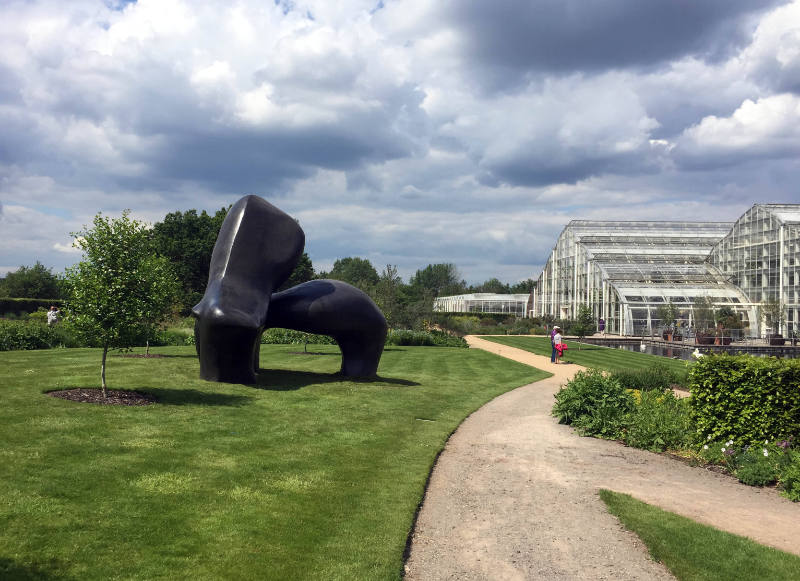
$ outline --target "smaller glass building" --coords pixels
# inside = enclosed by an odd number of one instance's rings
[[[460,313],[477,313],[506,314],[519,317],[529,317],[529,308],[530,294],[509,294],[475,293],[453,296],[437,297],[434,301],[433,310],[437,312]]]

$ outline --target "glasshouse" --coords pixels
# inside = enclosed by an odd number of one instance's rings
[[[435,298],[433,311],[456,313],[479,313],[506,314],[521,317],[529,317],[530,307],[530,294],[508,294],[475,293]]]
[[[588,305],[597,321],[604,319],[606,332],[624,335],[651,335],[666,327],[676,334],[685,328],[697,332],[719,326],[723,316],[726,328],[742,336],[758,336],[767,332],[795,331],[798,321],[798,265],[800,261],[800,205],[759,204],[754,206],[734,223],[702,222],[571,221],[562,232],[538,280],[533,299],[532,316],[548,315],[561,319],[575,318],[580,305]],[[779,305],[780,315],[764,321],[767,302]]]

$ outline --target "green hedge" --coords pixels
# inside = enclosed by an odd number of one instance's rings
[[[389,332],[386,341],[386,345],[403,346],[431,346],[468,348],[466,341],[463,338],[450,335],[444,332],[435,330],[427,331],[401,330],[393,330]]]
[[[11,314],[18,316],[23,314],[36,312],[40,307],[47,309],[53,305],[60,307],[64,304],[61,300],[53,299],[11,298],[10,298],[0,298],[0,316]]]
[[[739,444],[746,444],[800,436],[800,360],[753,357],[749,356],[709,355],[699,359],[690,370],[691,405],[700,440],[721,441],[731,440]]]
[[[318,335],[289,329],[279,328],[268,328],[262,335],[260,340],[261,344],[297,344],[301,345],[306,344],[335,344],[335,341],[330,337],[326,335]]]
[[[64,325],[60,324],[50,328],[45,324],[28,321],[10,321],[0,320],[0,351],[46,349],[56,347],[74,347],[78,345],[71,332]]]

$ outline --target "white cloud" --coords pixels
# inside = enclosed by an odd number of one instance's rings
[[[543,257],[568,219],[601,215],[644,218],[712,216],[723,199],[736,208],[754,201],[788,201],[796,197],[800,66],[800,1],[761,14],[750,1],[698,3],[692,28],[679,19],[670,21],[672,33],[657,33],[632,57],[629,39],[638,37],[634,22],[653,22],[652,5],[617,0],[604,9],[609,19],[597,33],[610,43],[594,55],[588,38],[565,48],[562,31],[574,33],[559,4],[539,15],[512,1],[469,8],[423,0],[398,0],[382,5],[373,0],[267,2],[237,1],[140,0],[116,10],[97,0],[0,2],[0,264],[68,264],[69,233],[90,222],[97,210],[113,214],[130,207],[138,218],[158,222],[167,212],[194,208],[214,211],[246,193],[259,193],[302,221],[315,265],[325,265],[347,254],[367,256],[376,264],[398,264],[405,276],[431,262],[455,262],[469,280],[518,277]],[[548,27],[532,45],[527,23]],[[667,14],[677,14],[668,2],[660,2]]]
[[[709,116],[685,131],[677,152],[681,158],[695,157],[694,163],[709,165],[717,163],[727,164],[757,159],[794,157],[800,154],[800,96],[782,94],[763,98],[753,101],[748,99],[728,117]]]

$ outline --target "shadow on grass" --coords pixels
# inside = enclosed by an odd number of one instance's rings
[[[405,386],[417,386],[421,384],[412,381],[395,378],[388,378],[379,376],[372,378],[350,378],[337,373],[322,373],[277,369],[259,369],[257,381],[253,386],[259,389],[275,391],[288,391],[300,389],[309,385],[342,382],[353,382],[361,384],[385,384]]]
[[[252,398],[243,395],[207,392],[191,389],[179,389],[146,387],[144,388],[133,388],[137,391],[150,394],[157,398],[157,403],[163,405],[195,405],[218,406],[241,406],[249,403]]]
[[[9,558],[0,557],[0,579],[4,579],[22,581],[69,581],[73,577],[69,577],[58,571],[56,567],[51,566],[46,569],[33,565],[22,565]]]

